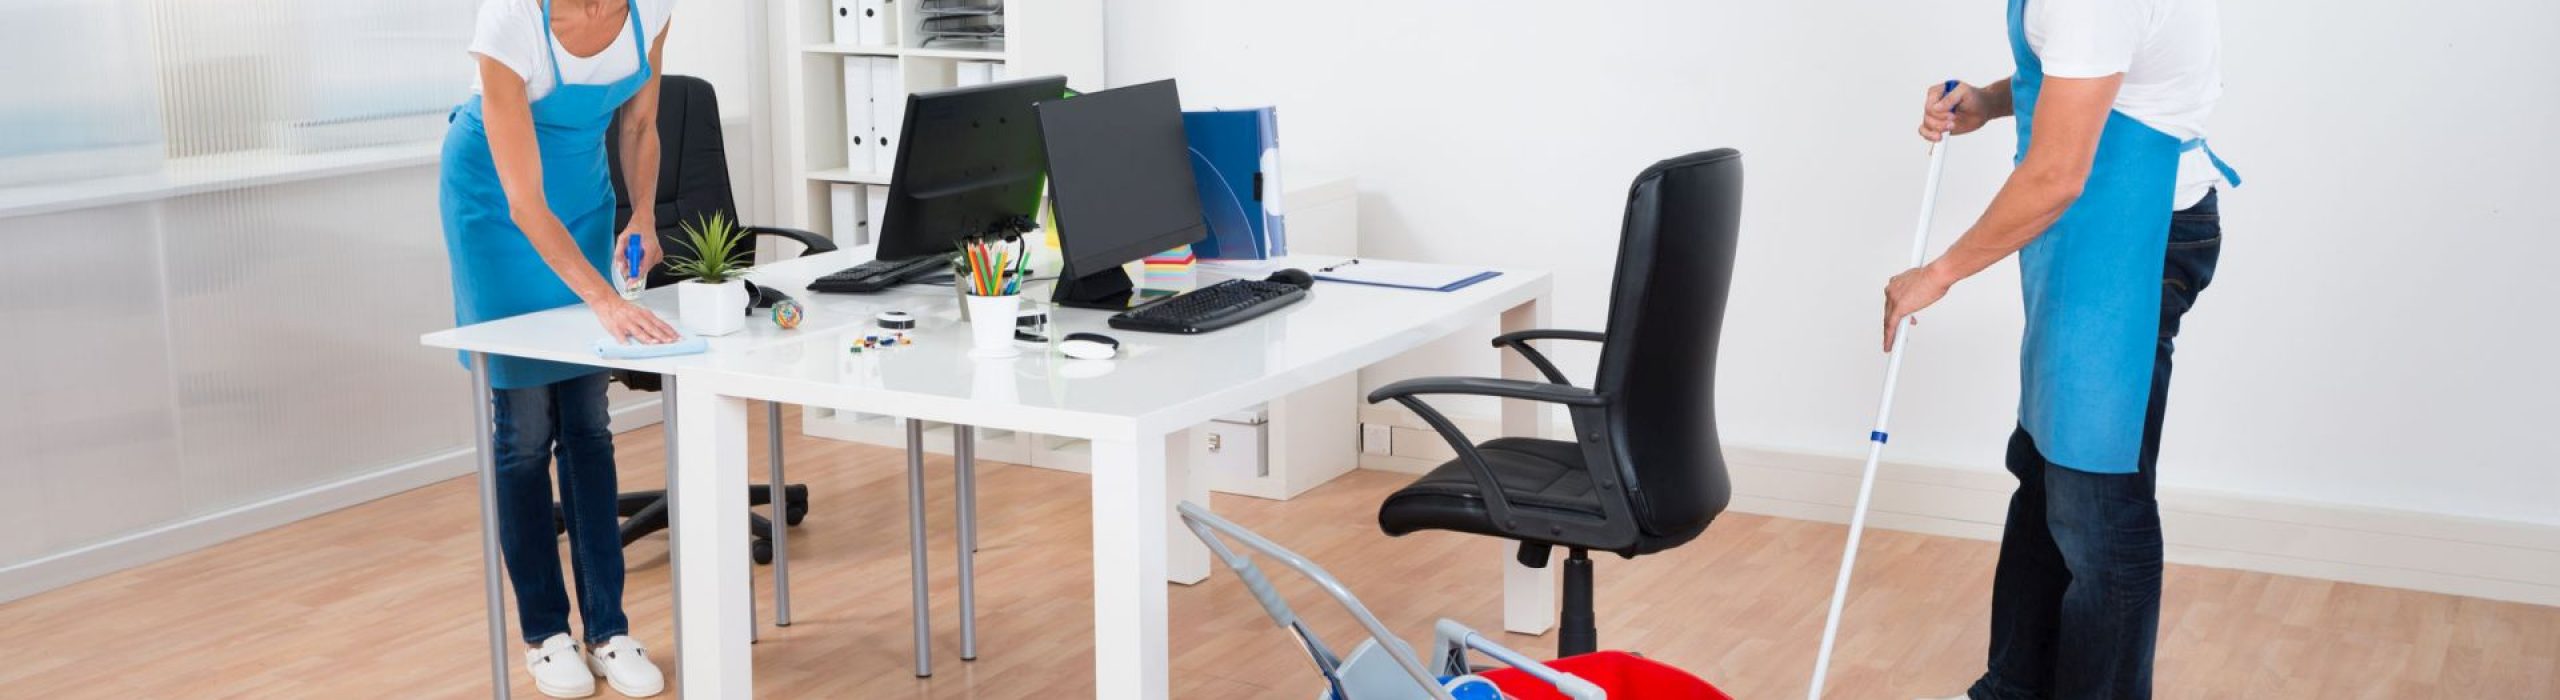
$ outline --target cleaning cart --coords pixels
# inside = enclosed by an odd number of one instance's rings
[[[1415,651],[1393,634],[1334,577],[1308,559],[1186,501],[1176,508],[1185,524],[1239,577],[1276,624],[1296,637],[1328,684],[1318,700],[1636,700],[1731,700],[1728,696],[1687,672],[1626,652],[1598,652],[1543,664],[1504,647],[1456,621],[1438,620],[1427,668]],[[1347,657],[1337,656],[1310,632],[1251,558],[1230,548],[1220,534],[1309,578],[1345,609],[1368,634]],[[1506,666],[1477,672],[1466,662],[1472,650]]]

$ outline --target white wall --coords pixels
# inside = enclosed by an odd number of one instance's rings
[[[1628,0],[1601,12],[1516,0],[1442,2],[1122,0],[1111,5],[1108,71],[1116,85],[1179,77],[1189,104],[1280,104],[1288,167],[1357,176],[1364,189],[1361,254],[1547,269],[1557,273],[1557,326],[1600,324],[1623,191],[1635,171],[1658,158],[1725,145],[1744,151],[1749,175],[1745,227],[1720,371],[1721,428],[1731,444],[1835,455],[1861,453],[1883,359],[1876,351],[1880,283],[1900,266],[1926,159],[1912,131],[1920,90],[1945,76],[1986,83],[2009,72],[2000,3],[1773,3]],[[2327,4],[2225,3],[2228,98],[2214,124],[2215,142],[2251,183],[2227,198],[2221,275],[2186,322],[2163,462],[2164,485],[2265,499],[2381,508],[2549,525],[2560,524],[2560,461],[2534,443],[2559,421],[2560,372],[2550,364],[2560,253],[2559,145],[2560,5],[2532,0],[2462,0],[2425,4],[2358,0]],[[2014,406],[2018,302],[2014,268],[2005,264],[1964,285],[1920,327],[1905,374],[1892,459],[1995,471]],[[1938,225],[1942,246],[1989,200],[2015,146],[2005,124],[1954,145]],[[1495,371],[1488,325],[1365,376]],[[1579,348],[1562,354],[1585,370],[1595,355]]]
[[[737,119],[760,112],[750,94],[750,86],[764,60],[760,47],[753,45],[761,27],[761,22],[751,22],[745,3],[714,1],[680,2],[668,32],[664,70],[671,73],[697,76],[712,82],[722,98],[721,108],[725,118]],[[733,161],[743,154],[732,152]],[[733,152],[741,147],[732,144]]]

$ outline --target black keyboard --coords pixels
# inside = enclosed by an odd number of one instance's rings
[[[1151,302],[1110,317],[1107,321],[1112,328],[1137,331],[1184,334],[1206,333],[1249,320],[1302,300],[1307,290],[1294,285],[1260,280],[1227,280],[1175,296]]]
[[[938,256],[926,256],[912,259],[891,261],[873,260],[821,277],[807,286],[809,290],[825,293],[866,293],[875,292],[935,273],[947,271],[948,259]]]

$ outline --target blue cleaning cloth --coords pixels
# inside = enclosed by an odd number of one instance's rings
[[[707,341],[697,336],[680,333],[679,339],[671,343],[659,344],[635,343],[626,344],[609,337],[599,338],[593,343],[598,356],[610,359],[641,359],[694,354],[705,352],[708,348]]]

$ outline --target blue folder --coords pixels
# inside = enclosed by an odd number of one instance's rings
[[[1193,252],[1201,259],[1261,260],[1286,255],[1285,217],[1282,210],[1276,136],[1276,109],[1269,107],[1184,112],[1184,125],[1208,233],[1204,240],[1193,246]]]

